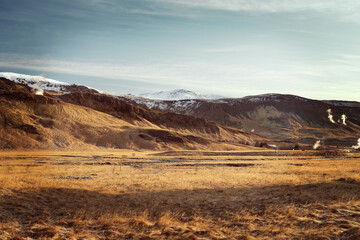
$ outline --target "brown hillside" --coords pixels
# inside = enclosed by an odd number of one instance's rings
[[[72,93],[60,96],[60,99],[66,102],[88,107],[99,111],[104,112],[133,124],[142,125],[155,125],[161,128],[170,129],[186,133],[195,133],[206,136],[211,135],[221,140],[226,140],[235,139],[239,141],[243,138],[251,142],[251,138],[259,138],[254,134],[236,129],[224,128],[210,121],[201,118],[168,112],[163,112],[154,110],[150,110],[140,106],[136,106],[128,103],[127,99],[100,94],[78,93]],[[242,135],[241,139],[238,139],[238,135]]]
[[[232,129],[223,128],[215,124],[202,119],[171,113],[163,113],[132,105],[121,99],[96,93],[74,93],[63,95],[56,95],[45,92],[44,96],[35,95],[33,89],[21,84],[17,84],[5,79],[0,79],[0,148],[12,149],[17,148],[55,148],[59,147],[74,148],[91,148],[96,147],[144,149],[233,149],[246,147],[238,143],[247,142],[251,143],[262,138],[256,135]]]
[[[337,145],[355,143],[360,134],[360,106],[354,102],[334,101],[323,101],[313,100],[291,95],[270,94],[237,99],[205,100],[156,101],[153,101],[154,109],[159,109],[161,105],[163,111],[179,113],[204,118],[224,126],[250,131],[254,129],[255,133],[269,138],[273,138],[307,142],[310,143],[317,139],[321,139],[327,142]],[[328,118],[327,109],[331,109],[336,123],[331,123]],[[341,114],[347,115],[346,125],[341,124]]]

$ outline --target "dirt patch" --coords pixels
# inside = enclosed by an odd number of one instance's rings
[[[346,183],[353,183],[351,184],[355,183],[359,183],[359,180],[357,180],[353,178],[340,178],[335,180],[336,181]]]
[[[168,166],[186,167],[221,167],[252,167],[260,164],[242,163],[227,163],[223,164],[217,163],[206,163],[202,164],[180,164],[170,165]]]
[[[288,165],[295,166],[304,166],[308,164],[306,164],[292,163],[288,163]]]
[[[91,175],[79,176],[62,176],[52,177],[52,179],[62,179],[77,180],[84,180],[98,177],[98,175],[96,174],[89,174]]]

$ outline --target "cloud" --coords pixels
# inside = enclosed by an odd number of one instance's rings
[[[179,5],[191,8],[198,8],[219,10],[234,11],[257,12],[267,12],[271,13],[280,12],[288,12],[311,11],[323,11],[346,12],[355,12],[360,6],[360,2],[355,0],[350,0],[346,1],[336,0],[328,1],[330,0],[154,0],[159,3],[168,4]]]
[[[0,54],[0,67],[33,70],[43,72],[49,72],[71,74],[86,76],[99,77],[111,79],[121,79],[141,81],[146,82],[150,82],[156,79],[160,82],[165,79],[162,75],[166,75],[166,69],[163,69],[159,66],[155,65],[143,65],[121,64],[109,61],[68,61],[56,59],[47,56],[43,57],[37,57],[29,55],[5,54]]]
[[[170,12],[191,12],[188,10],[205,10],[224,11],[244,13],[259,14],[288,13],[307,13],[311,12],[323,14],[330,14],[333,19],[337,19],[343,22],[350,22],[360,24],[360,1],[356,0],[349,0],[345,1],[339,0],[144,0],[150,3],[156,3],[162,6],[167,6]],[[298,15],[293,17],[295,18],[300,16],[306,19],[306,17]]]
[[[93,60],[69,61],[47,57],[39,57],[28,55],[0,54],[0,67],[4,69],[19,69],[43,72],[51,72],[110,79],[111,81],[125,80],[162,85],[173,86],[177,88],[182,88],[237,97],[268,92],[273,92],[294,94],[317,99],[327,99],[360,100],[356,91],[359,85],[356,78],[345,80],[340,84],[338,80],[343,78],[349,70],[344,66],[336,62],[329,62],[321,66],[317,63],[311,62],[307,63],[296,63],[278,62],[268,66],[242,62],[217,61],[185,60],[168,59],[164,61],[152,59],[148,60],[144,59],[134,62]],[[351,69],[356,68],[352,65]]]
[[[90,7],[94,11],[105,11],[109,13],[114,13],[119,12],[142,15],[155,15],[174,16],[189,17],[194,18],[200,15],[200,10],[215,10],[237,12],[260,13],[291,13],[311,11],[323,13],[333,13],[342,15],[343,19],[360,21],[360,17],[358,13],[360,10],[360,1],[356,0],[349,0],[345,1],[341,0],[124,0],[120,1],[114,0],[73,0],[78,8],[84,8],[88,11]]]
[[[16,11],[1,11],[0,19],[6,19],[16,21],[33,21],[44,14],[52,17],[53,15],[66,16],[78,19],[100,16],[96,19],[100,21],[104,17],[102,13],[109,14],[120,19],[124,15],[146,16],[150,15],[159,16],[192,18],[196,18],[206,15],[207,11],[201,10],[207,10],[254,13],[266,14],[267,13],[288,13],[307,12],[312,11],[316,12],[338,14],[343,20],[360,22],[360,18],[359,14],[360,8],[360,1],[356,0],[349,0],[345,1],[337,0],[124,0],[120,1],[114,0],[74,0],[70,2],[66,2],[59,0],[55,0],[42,4],[34,4],[33,8],[26,9],[16,8]],[[40,16],[35,15],[33,9],[42,13]],[[52,3],[57,3],[55,9]]]
[[[254,47],[250,46],[246,45],[248,46],[238,46],[226,47],[226,46],[219,48],[209,48],[199,50],[202,52],[209,53],[235,53],[248,52],[252,50],[253,48]]]
[[[295,78],[296,74],[307,75],[312,72],[297,68],[280,69],[260,69],[256,66],[233,63],[232,64],[226,63],[182,60],[166,59],[166,62],[162,61],[150,61],[144,60],[134,63],[118,61],[104,61],[100,60],[94,61],[85,60],[79,61],[67,61],[59,59],[54,59],[50,57],[38,57],[30,55],[4,54],[0,54],[0,67],[11,69],[22,69],[43,72],[49,72],[70,74],[103,78],[130,80],[149,83],[167,84],[179,85],[193,89],[206,86],[218,86],[220,81],[224,84],[238,84],[242,81],[249,81],[255,83],[260,80],[271,82],[279,82]]]

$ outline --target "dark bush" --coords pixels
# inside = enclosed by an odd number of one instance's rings
[[[259,142],[259,147],[264,148],[268,148],[269,147],[267,143],[265,142],[261,142],[260,144]]]
[[[255,142],[255,147],[268,148],[269,148],[269,147],[268,143],[264,142],[257,142],[259,141]]]
[[[321,155],[327,158],[336,157],[340,157],[345,156],[345,153],[339,150],[335,150],[335,149],[333,150],[327,150],[321,151]]]

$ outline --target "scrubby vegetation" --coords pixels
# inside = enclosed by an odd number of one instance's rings
[[[333,158],[346,156],[346,155],[343,150],[337,149],[321,149],[323,150],[318,150],[314,152],[314,155],[321,156],[323,156],[327,158]]]
[[[0,153],[0,239],[356,239],[360,238],[360,227],[358,223],[360,212],[360,189],[359,166],[357,158],[335,159],[330,158],[319,161],[317,156],[304,155],[290,156],[289,153],[303,153],[303,151],[277,151],[277,155],[267,155],[276,151],[264,151],[256,152],[208,152],[176,151],[165,153],[150,153],[125,151],[96,153],[66,152],[67,153],[47,152]]]
[[[267,142],[258,142],[258,140],[255,144],[255,147],[268,148],[269,148],[269,146]]]

